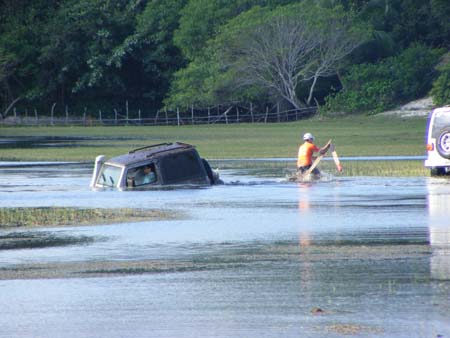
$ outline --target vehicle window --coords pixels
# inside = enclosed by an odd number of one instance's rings
[[[175,183],[178,181],[201,177],[203,174],[202,168],[198,157],[195,152],[185,152],[181,153],[175,154],[165,157],[161,163],[161,168],[164,174],[165,181],[168,183]]]
[[[434,138],[438,138],[442,129],[450,127],[450,114],[447,112],[436,112],[435,114],[434,122],[432,128],[432,137]]]
[[[98,178],[97,184],[104,186],[111,187],[113,187],[117,185],[120,179],[120,175],[122,170],[122,168],[114,166],[108,165],[103,165],[100,174]]]
[[[157,180],[154,164],[147,164],[142,166],[135,168],[129,170],[127,174],[127,186],[140,186],[155,183]]]

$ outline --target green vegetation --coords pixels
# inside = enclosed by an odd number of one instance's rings
[[[204,104],[215,105],[252,103],[256,107],[279,104],[283,110],[304,105],[323,104],[329,95],[341,91],[343,97],[338,101],[343,111],[377,111],[382,108],[376,104],[393,105],[427,93],[434,82],[432,94],[438,103],[447,104],[449,83],[446,68],[440,68],[439,72],[426,72],[437,65],[436,56],[441,48],[448,49],[450,42],[450,2],[446,0],[170,0],[163,1],[97,0],[17,0],[0,2],[0,119],[11,116],[14,108],[19,112],[54,112],[56,116],[63,116],[67,109],[72,115],[102,111],[105,115],[129,101],[136,111],[141,108],[144,119],[163,107],[164,103],[181,107]],[[351,79],[369,81],[364,89],[351,87]],[[417,88],[417,78],[424,74],[424,87]],[[284,65],[274,62],[288,59],[294,62]],[[423,56],[424,47],[433,58]],[[278,74],[270,71],[280,66]],[[405,53],[410,54],[403,65]]]
[[[173,218],[176,216],[173,214],[159,210],[134,209],[124,208],[110,209],[100,208],[90,209],[62,207],[30,207],[28,208],[0,208],[0,228],[19,227],[36,227],[93,225],[144,221]]]
[[[215,37],[208,40],[204,48],[190,54],[192,59],[188,66],[176,73],[166,104],[171,107],[181,107],[185,109],[192,103],[205,106],[233,100],[243,101],[247,100],[258,101],[263,97],[273,96],[284,101],[293,108],[300,109],[303,105],[296,89],[303,85],[307,88],[302,95],[307,105],[311,105],[318,79],[333,76],[344,66],[341,61],[360,45],[370,39],[371,30],[369,25],[358,20],[352,11],[346,11],[340,6],[328,7],[309,0],[304,1],[274,8],[255,6],[231,19],[221,27]]]
[[[450,52],[446,56],[448,60],[447,63],[442,63],[444,64],[438,66],[437,69],[439,72],[439,76],[433,84],[433,89],[432,87],[431,93],[433,100],[436,105],[444,105],[449,104],[450,100]]]
[[[102,154],[108,157],[119,155],[135,148],[155,143],[179,141],[195,144],[202,156],[211,159],[236,158],[246,158],[295,157],[303,134],[308,131],[314,134],[318,145],[325,144],[330,137],[337,146],[338,153],[342,156],[421,155],[425,153],[424,137],[426,126],[426,118],[414,118],[402,119],[371,116],[355,116],[337,119],[312,119],[290,123],[182,126],[146,127],[1,127],[0,131],[3,136],[75,136],[82,139],[72,148],[9,148],[0,150],[0,160],[24,160],[93,161],[97,155]]]
[[[344,168],[342,174],[336,173],[336,169],[334,167],[334,163],[330,162],[321,162],[320,168],[325,172],[329,172],[337,176],[341,175],[346,177],[351,176],[362,176],[401,177],[429,176],[431,171],[423,166],[423,161],[411,160],[405,161],[347,161],[343,162]]]
[[[376,160],[340,161],[343,166],[343,171],[339,174],[331,157],[332,156],[328,155],[319,164],[320,169],[326,176],[331,175],[337,177],[368,176],[391,177],[409,177],[430,176],[430,170],[424,167],[422,160]],[[232,161],[224,161],[212,162],[211,164],[222,169],[244,169],[259,176],[268,177],[274,177],[279,178],[281,173],[285,174],[286,178],[292,177],[296,171],[295,166],[295,161],[288,162],[280,161],[267,161],[261,162],[259,161],[243,160],[238,162]]]
[[[325,109],[330,113],[338,111],[345,111],[351,113],[366,111],[373,113],[378,113],[394,107],[399,102],[406,102],[427,94],[431,88],[433,80],[434,67],[445,50],[431,50],[424,45],[416,45],[403,51],[400,55],[388,58],[376,64],[361,64],[354,66],[343,76],[342,81],[346,89],[333,97],[329,97]],[[447,78],[442,76],[438,78],[439,84],[435,83],[435,91],[441,93],[446,82],[448,88],[450,84]]]

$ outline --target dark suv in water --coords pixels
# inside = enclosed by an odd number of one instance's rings
[[[218,173],[212,170],[208,162],[204,159],[200,157],[195,147],[189,144],[178,142],[173,143],[165,143],[152,145],[132,150],[128,153],[105,161],[105,156],[101,155],[96,158],[94,170],[90,186],[94,188],[113,187],[121,189],[145,189],[157,186],[172,185],[209,185],[221,183]]]

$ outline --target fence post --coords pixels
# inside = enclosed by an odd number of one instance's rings
[[[250,108],[251,120],[252,124],[254,121],[253,110],[253,106],[251,101],[250,103]]]
[[[268,114],[268,110],[269,112],[267,105],[266,108],[266,112],[264,120],[264,123],[267,123]]]
[[[280,118],[280,110],[279,103],[277,103],[277,121],[280,122],[281,121]]]
[[[128,100],[126,100],[126,125],[128,125],[129,121],[129,113],[128,104]]]
[[[208,107],[208,125],[210,122],[210,107]]]
[[[56,101],[55,103],[53,103],[51,110],[51,124],[53,127],[54,123],[54,109],[56,105]]]
[[[37,126],[38,123],[38,114],[36,108],[34,109],[35,117],[35,122]]]
[[[65,108],[65,116],[66,114],[65,122],[66,126],[68,124],[69,114],[68,109],[68,105],[66,105]]]
[[[166,125],[170,124],[168,122],[168,116],[167,109],[165,109],[165,113],[166,123]]]
[[[192,104],[191,106],[191,122],[193,126],[194,124],[194,109]]]
[[[138,113],[138,117],[139,125],[143,124],[142,123],[141,118],[141,111],[139,108]]]
[[[240,119],[239,116],[239,109],[237,105],[236,108],[236,121],[238,124]]]
[[[103,111],[99,110],[99,122],[102,126],[102,112]]]
[[[115,114],[115,118],[114,123],[116,126],[118,122],[118,113],[116,109],[114,109]]]
[[[177,113],[177,125],[180,126],[180,116],[179,109],[178,106],[176,111]]]

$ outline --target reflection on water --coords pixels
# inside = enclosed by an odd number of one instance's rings
[[[0,137],[0,149],[8,149],[15,148],[22,149],[45,148],[66,148],[95,146],[97,147],[110,146],[111,138],[92,137],[60,136],[27,136],[5,137]],[[130,138],[117,137],[113,140],[122,140],[122,141],[130,139]],[[104,143],[99,143],[104,140]]]
[[[433,278],[450,281],[450,195],[450,181],[443,179],[434,179],[429,181],[427,186],[428,190],[429,229],[429,240],[433,250],[430,262],[431,274]]]
[[[88,189],[91,167],[84,165],[76,165],[15,168],[0,168],[0,197],[3,206],[126,207],[176,209],[187,214],[186,219],[84,227],[35,229],[32,238],[75,239],[69,243],[29,249],[0,250],[0,305],[2,309],[0,337],[335,337],[347,335],[366,337],[450,337],[450,276],[449,181],[426,178],[342,177],[325,182],[309,183],[287,183],[281,168],[266,168],[261,176],[258,172],[258,161],[254,167],[222,170],[221,175],[227,184],[204,189],[145,191],[92,191]],[[31,233],[21,230],[0,230],[0,238],[25,237]]]

